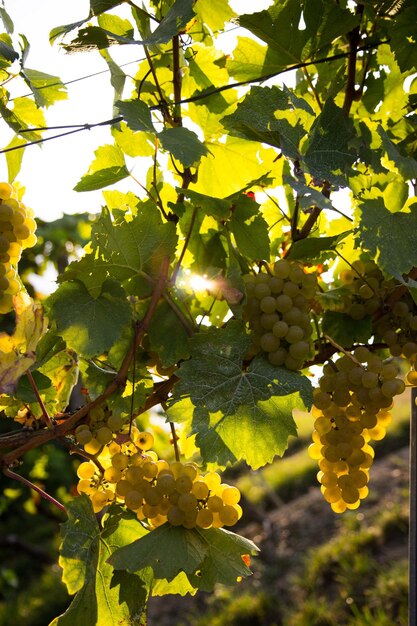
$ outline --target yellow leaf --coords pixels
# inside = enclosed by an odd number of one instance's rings
[[[16,326],[12,336],[2,331],[0,335],[0,393],[10,394],[14,392],[19,378],[36,360],[35,350],[39,340],[46,330],[47,321],[44,317],[41,305],[34,302],[26,292],[22,291],[12,298],[16,315]]]

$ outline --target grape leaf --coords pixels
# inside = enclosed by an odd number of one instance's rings
[[[416,159],[402,155],[398,148],[390,139],[385,130],[381,127],[378,128],[378,133],[382,141],[382,148],[386,153],[386,157],[382,159],[382,164],[389,169],[402,177],[406,181],[417,177],[417,163]]]
[[[131,130],[136,131],[146,131],[155,133],[155,129],[152,122],[150,110],[148,106],[138,98],[130,101],[119,101],[116,103],[116,107]]]
[[[208,149],[198,138],[196,133],[184,127],[178,127],[174,128],[167,128],[158,134],[158,137],[161,142],[163,148],[171,153],[174,158],[179,160],[185,167],[189,167],[200,161],[201,157],[208,153]]]
[[[402,281],[402,273],[408,273],[412,268],[417,266],[417,249],[415,243],[415,234],[417,226],[417,202],[409,205],[409,212],[401,212],[391,213],[386,209],[382,198],[360,199],[359,206],[361,213],[360,226],[358,234],[358,238],[362,245],[369,251],[383,271]]]
[[[16,316],[16,324],[14,332],[10,335],[5,332],[0,332],[0,393],[13,394],[20,376],[36,361],[36,346],[42,335],[46,332],[47,322],[44,317],[42,306],[34,302],[24,290],[13,297],[13,304]]]
[[[186,198],[190,199],[194,207],[202,208],[205,214],[212,216],[218,219],[224,219],[229,216],[232,204],[229,200],[203,194],[187,189],[178,188],[177,191],[184,194]]]
[[[80,496],[67,506],[69,520],[62,525],[62,541],[59,562],[63,570],[63,579],[70,594],[77,594],[66,612],[51,622],[50,626],[91,626],[91,624],[105,624],[109,626],[141,626],[141,618],[147,597],[143,579],[137,575],[124,572],[114,573],[113,569],[107,562],[108,557],[121,546],[129,543],[145,532],[137,520],[124,515],[116,509],[104,518],[102,531],[98,525],[88,496]]]
[[[235,211],[229,223],[229,227],[234,236],[237,247],[241,254],[251,260],[256,260],[269,259],[270,255],[270,243],[268,229],[268,225],[264,218],[260,215],[252,217],[245,221],[240,218],[239,211]]]
[[[93,252],[70,265],[63,276],[64,280],[80,280],[85,284],[90,294],[95,298],[99,295],[103,281],[108,277],[112,278],[121,282],[128,293],[138,294],[137,285],[130,286],[129,281],[139,276],[147,279],[158,276],[163,259],[172,255],[175,251],[177,240],[175,225],[171,222],[163,224],[159,211],[151,204],[141,203],[135,216],[129,222],[121,218],[116,224],[112,220],[109,210],[105,207],[93,227],[92,236],[92,242]],[[148,282],[150,291],[153,285]]]
[[[204,591],[212,591],[216,583],[229,584],[235,584],[238,577],[244,576],[248,576],[251,572],[241,557],[244,555],[254,555],[258,550],[255,544],[244,538],[225,529],[216,529],[212,528],[207,530],[199,529],[195,530],[200,536],[202,541],[206,544],[208,553],[199,571],[190,577],[192,584]]]
[[[40,71],[27,68],[21,70],[21,75],[32,92],[37,106],[42,107],[48,107],[57,101],[67,99],[67,92],[66,87],[62,82],[59,77],[44,73]]]
[[[156,352],[162,365],[168,367],[183,359],[189,358],[188,339],[188,335],[182,323],[167,302],[163,301],[158,306],[152,318],[148,332],[151,350]]]
[[[186,529],[180,526],[176,527],[166,523],[128,546],[119,549],[110,557],[109,562],[116,570],[122,569],[131,572],[138,572],[145,567],[152,567],[155,579],[165,579],[171,582],[181,572],[185,573],[194,587],[211,591],[217,581],[226,584],[235,584],[237,576],[248,576],[251,572],[241,558],[243,554],[255,554],[257,550],[256,546],[250,541],[223,529]]]
[[[66,341],[67,345],[86,357],[90,357],[101,353],[109,349],[120,336],[124,328],[129,324],[131,317],[131,308],[126,298],[125,292],[118,282],[111,280],[107,280],[103,283],[100,295],[96,298],[92,297],[82,282],[65,282],[48,298],[48,308],[56,323],[57,331]]]
[[[356,343],[363,343],[367,344],[372,334],[371,320],[371,316],[366,316],[361,320],[355,320],[349,316],[343,313],[328,310],[323,314],[322,328],[323,332],[328,335],[343,347],[349,347]]]
[[[286,87],[281,88],[275,87],[253,87],[232,115],[226,116],[221,120],[226,129],[234,135],[269,144],[280,148],[284,154],[293,159],[300,158],[299,145],[301,140],[305,135],[313,120],[314,113],[307,102],[297,97]]]
[[[273,395],[287,395],[299,390],[306,404],[310,401],[309,386],[303,386],[301,377],[298,373],[276,368],[262,357],[254,359],[245,371],[242,362],[251,344],[251,339],[245,332],[241,323],[232,321],[223,329],[210,329],[205,333],[199,333],[190,340],[191,359],[182,363],[178,371],[179,380],[174,389],[174,399],[189,395],[195,406],[206,407],[212,414],[221,411],[225,416],[234,414],[243,405],[252,406],[256,401],[269,399]],[[278,380],[285,373],[283,384]]]
[[[305,239],[293,242],[287,257],[288,258],[296,260],[312,260],[319,259],[324,251],[336,251],[341,241],[342,241],[353,231],[346,231],[337,235],[325,237],[309,237]]]
[[[21,169],[24,152],[24,149],[17,149],[5,153],[8,171],[8,181],[12,184],[18,175]],[[18,135],[15,135],[6,148],[13,148],[17,146],[26,146],[27,141]]]
[[[96,157],[90,165],[87,174],[84,175],[74,188],[75,191],[90,191],[99,189],[113,184],[129,176],[129,171],[127,170],[122,150],[117,146],[108,144],[100,147],[94,152]]]
[[[352,121],[347,118],[339,107],[335,105],[333,101],[329,99],[325,104],[322,111],[313,123],[303,159],[311,175],[321,180],[327,180],[336,185],[346,185],[348,176],[352,171],[352,166],[357,156],[353,148],[352,143],[355,133]]]
[[[181,364],[177,374],[180,379],[174,388],[170,405],[189,397],[195,408],[191,431],[196,434],[196,441],[205,460],[222,463],[244,458],[254,468],[269,463],[276,454],[282,454],[287,446],[288,435],[297,433],[291,411],[298,406],[311,407],[311,384],[308,379],[296,372],[274,367],[262,356],[256,358],[243,370],[243,359],[251,342],[240,322],[230,322],[226,328],[209,330],[190,339],[191,359]]]
[[[173,36],[177,35],[180,31],[184,30],[188,23],[195,15],[193,8],[194,0],[175,0],[172,6],[150,37],[147,38],[142,42],[147,45],[151,45],[165,43],[169,42]]]
[[[249,30],[267,44],[272,51],[279,56],[282,67],[287,66],[312,57],[316,51],[328,44],[341,35],[348,32],[358,24],[360,18],[350,11],[323,0],[306,0],[302,5],[299,1],[288,0],[284,2],[276,2],[266,10],[251,14],[244,14],[239,17],[239,22],[241,26]],[[305,27],[301,27],[301,16],[304,20]]]

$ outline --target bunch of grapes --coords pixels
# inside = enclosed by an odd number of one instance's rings
[[[254,352],[262,351],[266,353],[271,364],[278,366],[284,366],[291,370],[301,369],[311,353],[311,337],[313,329],[310,317],[311,303],[317,289],[317,277],[313,274],[307,274],[299,263],[283,259],[276,262],[268,273],[249,274],[244,277],[247,294],[247,304],[245,310],[254,339]]]
[[[392,406],[393,397],[404,392],[405,383],[398,377],[399,369],[395,363],[382,361],[379,357],[374,355],[365,347],[357,347],[352,355],[344,355],[334,362],[325,365],[319,387],[314,393],[313,415],[315,419],[312,443],[309,448],[309,455],[318,461],[320,469],[318,477],[324,497],[334,511],[338,513],[357,508],[361,501],[368,493],[369,470],[373,463],[374,451],[368,442],[383,439],[386,433],[386,428],[392,420],[389,410]]]
[[[414,302],[410,294],[406,293],[389,308],[375,323],[375,332],[389,348],[390,352],[393,356],[403,356],[408,359],[414,360],[417,353],[417,306]]]
[[[115,501],[121,503],[134,512],[140,521],[146,520],[151,529],[168,522],[173,525],[188,528],[198,527],[202,528],[232,526],[236,524],[242,513],[239,503],[240,493],[236,487],[221,483],[220,475],[214,472],[201,476],[195,463],[168,462],[164,460],[158,460],[156,453],[149,449],[153,446],[153,434],[133,429],[131,436],[122,443],[114,441],[103,446],[96,458],[98,463],[91,461],[80,463],[77,472],[79,478],[78,489],[79,493],[86,493],[91,499],[95,513],[99,512],[108,504]]]
[[[35,246],[36,240],[34,233],[37,224],[33,218],[33,211],[18,200],[15,189],[8,183],[0,183],[0,313],[8,313],[13,307],[13,295],[17,294],[22,288],[17,271],[17,266],[23,248]]]
[[[365,262],[358,260],[353,263],[351,268],[344,270],[340,273],[340,281],[348,293],[344,300],[344,312],[355,320],[360,320],[369,315],[373,316],[381,306],[384,295],[390,287],[389,281],[386,281],[381,271],[373,261]]]

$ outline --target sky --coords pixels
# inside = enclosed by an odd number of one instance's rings
[[[97,212],[103,203],[101,191],[78,193],[72,189],[85,173],[94,157],[94,150],[105,143],[113,143],[109,127],[84,131],[62,138],[47,142],[40,147],[32,145],[26,149],[18,181],[26,187],[23,201],[35,211],[35,216],[48,220],[56,219],[64,213]],[[14,22],[16,33],[24,33],[31,44],[26,66],[60,77],[65,82],[107,69],[106,63],[96,51],[67,55],[57,44],[49,45],[49,32],[54,27],[80,20],[88,15],[89,0],[74,0],[67,2],[52,0],[37,0],[35,12],[33,0],[5,0],[5,6]],[[48,126],[59,125],[94,123],[112,118],[113,91],[108,72],[68,85],[68,100],[58,102],[45,112]],[[143,49],[138,46],[113,46],[110,53],[119,64],[143,58]],[[270,0],[259,0],[255,3],[250,0],[231,0],[230,5],[239,13],[258,11],[270,4]],[[14,135],[4,123],[0,123],[0,147],[5,147]],[[25,95],[29,92],[23,83],[15,86],[16,81],[10,81],[8,88],[13,97]],[[7,181],[7,167],[5,157],[0,154],[0,181]],[[233,49],[236,35],[230,35],[222,41],[226,47]],[[117,188],[127,189],[132,182],[123,181]],[[128,90],[124,95],[126,99],[131,96]],[[125,6],[127,17],[130,13]],[[129,65],[124,72],[129,72]]]

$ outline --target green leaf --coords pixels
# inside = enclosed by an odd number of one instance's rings
[[[31,385],[28,380],[27,376],[22,376],[19,380],[17,386],[16,392],[16,396],[24,403],[33,403],[37,401],[37,398]],[[44,392],[51,387],[51,381],[48,377],[37,371],[34,371],[32,375],[35,382],[37,388],[40,393]]]
[[[268,231],[268,224],[260,214],[243,221],[239,216],[238,208],[233,214],[232,218],[229,223],[229,227],[234,236],[236,243],[238,249],[242,255],[251,260],[260,260],[264,259],[269,260],[270,254],[270,243]]]
[[[320,258],[323,252],[332,251],[336,251],[341,241],[342,241],[353,231],[346,231],[335,236],[321,237],[309,237],[305,239],[294,242],[291,247],[287,258],[296,260],[311,261]]]
[[[199,0],[195,5],[195,12],[200,21],[205,24],[213,31],[221,30],[224,26],[225,22],[231,21],[236,15],[236,14],[226,1],[222,0]]]
[[[92,242],[93,252],[84,256],[81,260],[71,264],[64,273],[62,280],[78,280],[83,282],[93,298],[97,298],[100,293],[102,283],[109,277],[122,283],[127,293],[138,295],[137,285],[131,282],[138,278],[145,279],[146,283],[146,295],[150,295],[152,288],[151,278],[159,275],[161,264],[166,257],[170,257],[174,254],[177,242],[176,229],[172,222],[163,223],[159,211],[149,203],[140,203],[135,216],[130,221],[120,220],[116,225],[112,220],[109,210],[104,207],[101,215],[93,226],[92,235]]]
[[[138,99],[127,101],[117,101],[116,106],[120,114],[126,122],[129,128],[134,131],[146,131],[155,133],[155,129],[152,122],[150,109],[144,102]]]
[[[325,0],[307,0],[302,3],[291,0],[285,0],[281,2],[276,2],[268,9],[257,13],[241,15],[239,19],[240,25],[249,30],[267,44],[272,51],[278,56],[282,67],[288,66],[313,57],[316,51],[328,44],[338,37],[348,32],[359,23],[359,16],[355,16],[353,13]],[[305,26],[301,27],[301,17],[303,17]]]
[[[162,366],[168,367],[183,359],[189,358],[188,339],[188,335],[182,323],[167,302],[163,301],[158,306],[153,316],[149,327],[148,334],[150,342],[151,350],[157,353]]]
[[[143,273],[151,277],[158,277],[163,259],[173,256],[177,243],[177,239],[175,226],[172,222],[168,223],[163,222],[159,211],[152,204],[141,203],[137,210],[137,214],[129,221],[123,220],[116,224],[113,223],[108,210],[104,209],[93,230],[93,246],[98,257],[110,264],[111,275],[124,280]]]
[[[272,149],[268,150],[260,148],[259,143],[249,142],[240,138],[227,136],[225,143],[207,142],[210,154],[200,162],[198,173],[198,180],[190,186],[192,190],[206,195],[209,190],[215,197],[225,198],[245,188],[250,182],[263,176],[273,168],[273,161],[276,156],[276,151]]]
[[[28,98],[15,98],[13,102],[13,110],[10,110],[0,98],[0,113],[4,120],[13,131],[19,135],[22,130],[26,130],[33,126],[40,127],[45,126],[46,123],[45,118],[41,110],[37,108],[36,104]],[[27,141],[38,141],[41,137],[40,132],[29,131],[22,134],[23,138]]]
[[[336,106],[332,100],[328,100],[325,104],[322,111],[313,124],[303,159],[311,175],[321,180],[327,180],[335,185],[347,185],[347,176],[351,174],[351,167],[357,156],[351,145],[355,134],[352,122],[345,116],[340,108]]]
[[[263,357],[256,357],[245,370],[242,363],[251,342],[240,323],[230,322],[226,328],[209,330],[193,337],[190,342],[192,358],[181,364],[177,374],[181,380],[175,385],[170,405],[189,396],[194,406],[199,408],[195,412],[192,426],[205,461],[215,461],[221,459],[245,459],[254,469],[269,462],[277,454],[281,454],[286,449],[288,436],[296,432],[291,410],[299,406],[311,406],[311,383],[297,372],[274,367]]]
[[[413,0],[407,2],[400,12],[391,23],[389,30],[389,36],[390,46],[394,53],[397,62],[402,72],[412,71],[416,71],[417,67],[416,54],[417,32],[417,8]]]
[[[283,153],[293,159],[300,158],[299,149],[300,142],[304,137],[313,120],[314,113],[309,104],[297,97],[285,87],[280,88],[275,87],[253,87],[233,114],[225,117],[221,120],[223,124],[232,134],[252,140],[266,143],[281,149]]]
[[[57,38],[64,36],[73,30],[84,24],[90,17],[90,15],[86,17],[86,18],[70,24],[64,25],[59,26],[52,29],[49,35],[49,41],[51,45],[55,42]]]
[[[124,290],[115,280],[107,280],[103,283],[101,293],[97,298],[93,298],[82,282],[65,282],[48,298],[48,307],[51,315],[56,322],[57,331],[66,341],[67,345],[86,357],[98,355],[109,349],[120,336],[124,328],[129,324],[131,317],[131,309]]]
[[[88,496],[80,496],[67,506],[69,520],[62,525],[62,538],[60,564],[63,569],[63,579],[67,586],[70,594],[78,593],[66,612],[51,622],[50,626],[90,626],[94,624],[105,624],[109,626],[139,626],[144,623],[141,618],[147,598],[147,592],[142,578],[137,575],[124,572],[115,573],[107,561],[108,557],[120,547],[128,544],[144,532],[138,521],[120,513],[116,508],[105,517],[102,531],[98,525]]]
[[[38,107],[48,107],[58,101],[67,99],[67,92],[66,87],[62,82],[59,77],[35,70],[26,68],[21,70],[21,74],[26,83],[33,93],[35,101]]]
[[[200,571],[190,577],[191,582],[202,591],[213,591],[216,583],[230,585],[235,584],[238,578],[244,576],[248,576],[251,572],[242,559],[242,555],[254,555],[258,550],[254,543],[242,537],[224,529],[211,529],[204,530],[196,528],[196,532],[200,535],[201,541],[205,543],[207,547],[207,555],[203,562]]]
[[[90,0],[90,9],[92,14],[97,16],[123,3],[126,0]]]
[[[5,9],[4,7],[0,7],[0,19],[2,20],[4,27],[8,34],[13,34],[14,30],[14,26],[13,22],[8,13]]]
[[[417,162],[414,158],[403,155],[401,153],[397,146],[392,142],[387,134],[382,127],[378,127],[378,133],[382,141],[382,148],[386,153],[386,157],[382,159],[382,164],[396,174],[401,176],[405,181],[417,178]]]
[[[126,79],[126,74],[122,70],[120,66],[114,61],[107,49],[103,49],[99,51],[101,55],[106,62],[108,66],[110,73],[110,80],[114,90],[114,102],[116,103],[122,96],[123,91]]]
[[[8,171],[8,180],[11,184],[15,180],[20,171],[22,163],[24,153],[24,149],[18,149],[5,153]],[[9,148],[19,146],[25,146],[27,142],[25,139],[16,135],[5,148]]]
[[[417,226],[417,203],[412,204],[409,208],[409,212],[390,213],[385,207],[382,198],[360,200],[359,205],[361,212],[360,228],[357,236],[363,247],[369,250],[383,271],[390,275],[402,281],[402,274],[409,272],[413,267],[417,267],[417,248],[415,244],[415,234]]]
[[[235,584],[237,576],[248,576],[251,572],[240,557],[245,554],[255,554],[257,550],[256,546],[250,541],[223,529],[186,529],[180,526],[176,527],[166,523],[130,545],[116,551],[109,560],[116,570],[123,569],[134,573],[145,567],[152,567],[156,579],[174,580],[180,572],[184,572],[194,587],[206,590],[212,590],[216,581],[225,584]]]
[[[181,193],[193,203],[193,206],[203,209],[205,214],[209,215],[218,219],[226,219],[230,214],[232,204],[231,200],[218,198],[213,195],[207,195],[199,193],[189,189],[178,188],[177,191]]]
[[[204,156],[209,152],[206,146],[200,141],[195,133],[184,127],[178,127],[174,128],[166,128],[157,135],[164,149],[171,153],[174,158],[179,160],[185,167],[190,167],[198,162]]]
[[[237,37],[237,46],[233,52],[233,58],[227,60],[226,67],[233,78],[237,81],[250,81],[252,78],[258,80],[262,77],[269,77],[278,74],[282,71],[283,67],[280,56],[278,53],[271,49],[250,38],[242,37]]]
[[[345,314],[334,311],[325,311],[322,322],[322,329],[324,333],[328,335],[343,347],[349,347],[356,343],[363,343],[367,344],[372,334],[371,317],[367,316],[358,321]]]
[[[183,30],[184,30],[188,23],[195,15],[193,8],[194,0],[175,0],[175,2],[150,37],[146,38],[143,42],[144,44],[149,45],[168,43],[172,38]]]
[[[84,175],[74,188],[75,191],[90,191],[99,189],[116,183],[130,175],[128,170],[127,170],[122,150],[118,146],[112,145],[105,145],[98,148],[95,152],[96,157],[90,166],[86,175]]]
[[[6,66],[6,67],[12,63],[16,60],[19,59],[19,55],[13,48],[10,44],[5,42],[5,41],[0,39],[0,56],[7,61]]]

